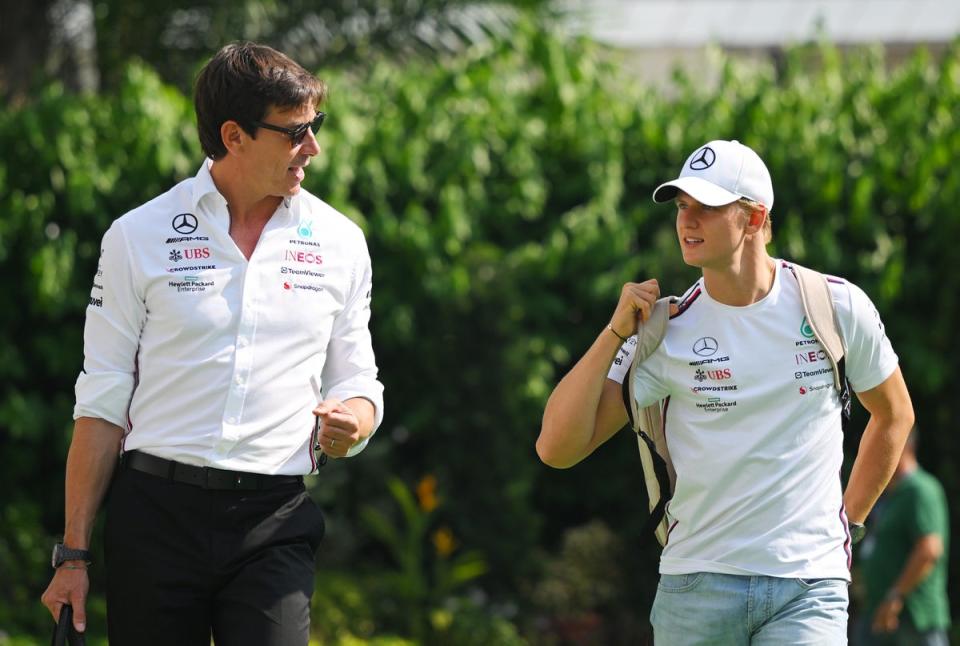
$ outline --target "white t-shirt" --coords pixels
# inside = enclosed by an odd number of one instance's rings
[[[376,408],[375,429],[383,415],[382,391],[370,338],[371,263],[362,231],[352,221],[304,190],[283,202],[267,223],[249,261],[230,237],[227,205],[204,162],[197,175],[116,220],[103,237],[101,256],[87,311],[84,339],[84,370],[77,379],[74,417],[99,417],[127,429],[123,447],[195,465],[270,474],[306,474],[315,469],[311,438],[317,401],[309,379],[314,376],[326,398],[366,397]],[[351,455],[363,449],[362,443],[352,448]]]
[[[744,308],[725,305],[711,299],[701,278],[681,300],[679,313],[671,318],[661,347],[636,370],[635,393],[641,407],[667,397],[665,423],[667,443],[677,476],[676,491],[666,510],[670,533],[661,557],[660,572],[668,575],[701,572],[810,578],[849,578],[850,544],[840,478],[842,459],[841,407],[829,362],[805,320],[797,282],[783,261],[777,261],[773,287],[763,299]],[[829,281],[845,350],[846,374],[855,393],[871,389],[889,378],[898,362],[875,308],[863,291],[849,282],[830,277]],[[630,363],[631,343],[622,348],[607,376],[621,384]]]

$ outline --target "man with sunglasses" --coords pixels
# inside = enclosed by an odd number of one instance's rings
[[[208,646],[212,635],[217,644],[307,644],[315,552],[324,533],[323,515],[304,490],[303,478],[330,458],[350,457],[362,451],[383,416],[382,392],[370,338],[371,263],[362,231],[336,210],[301,188],[307,165],[321,150],[314,133],[323,123],[324,84],[279,51],[249,42],[222,48],[201,71],[194,91],[199,137],[207,158],[196,175],[115,221],[105,235],[87,311],[84,366],[76,385],[75,427],[66,469],[66,522],[63,541],[54,547],[54,577],[42,599],[56,619],[65,603],[73,606],[75,628],[84,631],[93,520],[109,486],[104,537],[109,643]]]

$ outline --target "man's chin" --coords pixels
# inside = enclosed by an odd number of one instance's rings
[[[686,265],[700,269],[703,269],[703,263],[701,259],[694,257],[689,257],[685,254],[682,254],[683,261]]]

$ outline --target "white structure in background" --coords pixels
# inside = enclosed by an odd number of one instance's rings
[[[599,41],[624,51],[626,64],[642,81],[660,84],[668,79],[674,67],[679,66],[715,78],[715,69],[711,69],[706,50],[712,47],[747,57],[775,57],[785,45],[823,39],[842,47],[883,43],[892,58],[897,59],[918,45],[924,45],[934,52],[940,51],[960,33],[960,0],[562,0],[559,4],[567,14],[568,23],[575,32],[588,34]]]

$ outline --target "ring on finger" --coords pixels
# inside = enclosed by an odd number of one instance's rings
[[[336,439],[334,438],[332,438],[330,442],[330,447],[333,448],[335,447]]]

